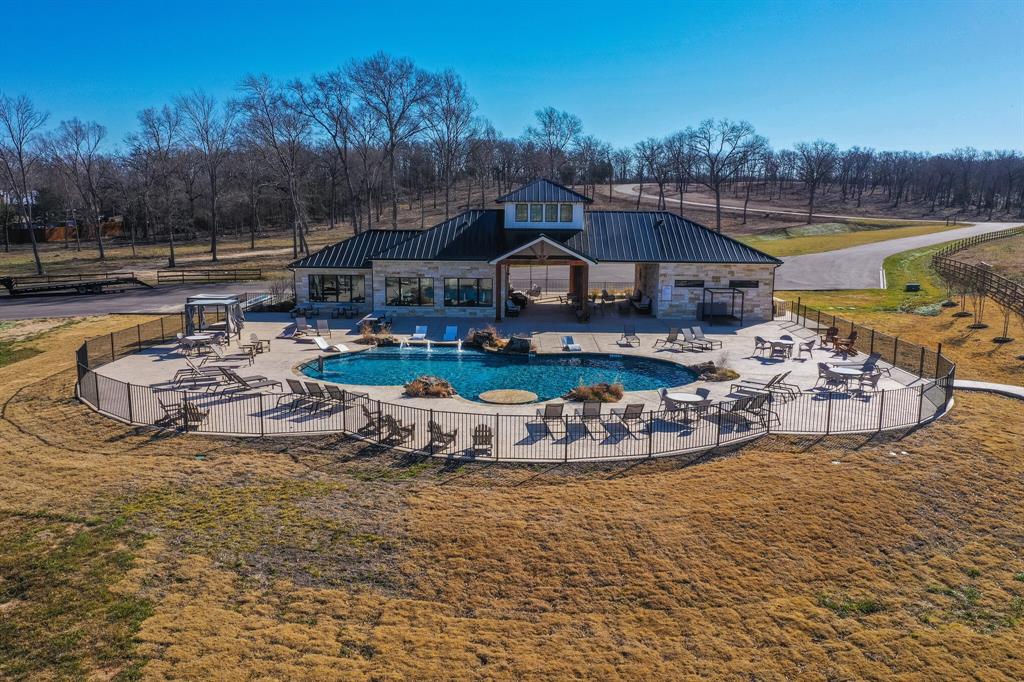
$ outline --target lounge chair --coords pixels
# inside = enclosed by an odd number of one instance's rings
[[[493,450],[493,432],[489,425],[483,424],[479,424],[474,429],[472,433],[472,450],[474,455],[478,455],[482,453],[491,453]]]
[[[344,343],[334,344],[328,344],[322,336],[316,336],[311,338],[319,350],[326,352],[349,352],[350,350]]]
[[[295,330],[294,335],[303,335],[311,331],[311,329],[307,321],[306,317],[302,316],[297,316],[295,324]]]
[[[506,310],[505,313],[507,317],[517,317],[521,310],[519,306],[514,303],[510,300],[506,300],[506,304],[505,306]]]
[[[330,399],[344,403],[352,402],[361,398],[364,399],[368,398],[368,393],[352,392],[342,389],[335,385],[327,384],[323,387]]]
[[[549,435],[555,438],[555,433],[551,426],[553,423],[561,426],[563,431],[565,430],[564,414],[565,403],[549,403],[544,405],[543,409],[538,409],[537,416],[541,418]]]
[[[222,368],[225,377],[227,381],[212,388],[213,391],[228,389],[241,390],[258,390],[262,388],[271,387],[281,388],[281,382],[276,380],[271,380],[261,375],[243,377],[239,375],[234,371],[226,368]]]
[[[427,326],[420,325],[422,326],[416,326],[414,332],[410,337],[410,341],[422,341],[426,340],[427,334]]]
[[[634,342],[638,345],[640,344],[640,340],[636,333],[635,325],[625,325],[619,341],[626,341],[631,347]]]
[[[682,346],[678,340],[679,330],[678,328],[671,328],[665,338],[655,340],[653,348],[659,348],[659,346]]]
[[[329,321],[325,319],[318,319],[316,322],[316,328],[318,336],[324,336],[331,337],[331,330],[329,326]]]
[[[401,444],[406,442],[414,437],[415,431],[415,424],[406,425],[391,415],[383,414],[381,420],[383,427],[386,432],[384,436],[384,440],[392,441],[396,444]]]
[[[619,418],[620,421],[631,436],[637,437],[634,431],[633,426],[639,423],[641,427],[644,419],[643,414],[644,406],[642,402],[638,404],[628,404],[623,408],[612,408],[611,413]]]
[[[849,361],[830,362],[829,365],[835,367],[860,367],[865,373],[882,372],[891,377],[891,372],[890,368],[878,366],[878,362],[881,358],[881,353],[876,352],[869,355],[865,360],[848,362]]]
[[[701,327],[699,326],[695,326],[691,328],[691,330],[694,337],[697,341],[708,346],[712,349],[717,348],[721,348],[724,343],[720,340],[706,337]]]
[[[296,337],[296,325],[293,323],[286,326],[284,330],[276,337],[282,339],[288,339]]]
[[[730,403],[723,403],[720,412],[721,417],[740,420],[749,429],[751,425],[749,416],[745,414],[747,407],[754,396],[747,396],[735,400]]]
[[[225,362],[230,362],[236,360],[246,360],[250,366],[255,363],[255,353],[253,348],[249,347],[242,347],[239,352],[226,355],[222,349],[215,345],[209,347],[217,358],[217,361]]]
[[[562,348],[563,351],[574,352],[582,352],[582,347],[576,343],[571,335],[561,336]]]
[[[379,409],[371,409],[370,405],[363,403],[360,406],[364,416],[366,423],[359,431],[371,435],[376,435],[380,432],[381,424],[381,413]]]
[[[787,371],[776,375],[766,382],[750,379],[741,379],[738,384],[733,384],[730,389],[735,391],[735,387],[743,388],[742,384],[757,391],[778,392],[784,393],[789,397],[795,397],[801,390],[798,386],[784,382],[791,372]]]
[[[711,350],[711,344],[707,342],[702,342],[696,339],[696,338],[691,330],[684,328],[680,331],[683,336],[683,342],[684,347],[694,350],[699,351]]]
[[[314,382],[305,381],[304,384],[310,399],[317,402],[319,406],[323,406],[331,399],[324,390],[322,386]]]
[[[768,428],[770,422],[782,423],[779,417],[771,408],[771,402],[772,398],[771,394],[765,393],[751,398],[741,410],[750,415],[754,416],[763,427]]]
[[[446,326],[444,334],[442,338],[442,342],[449,343],[455,343],[458,339],[458,327],[455,325]]]
[[[593,436],[593,431],[592,433],[586,423],[596,420],[600,422],[602,418],[602,403],[599,401],[584,401],[582,409],[575,409],[574,414],[587,429],[589,433]]]
[[[449,432],[444,431],[442,427],[433,420],[428,420],[428,429],[430,436],[430,441],[428,447],[432,449],[435,448],[446,449],[455,443],[458,432],[457,428]]]
[[[291,399],[290,408],[293,410],[304,407],[312,411],[319,407],[319,403],[310,397],[302,382],[298,380],[287,378],[286,382],[289,388],[290,392],[282,395],[278,398],[276,405],[279,406],[284,400]]]

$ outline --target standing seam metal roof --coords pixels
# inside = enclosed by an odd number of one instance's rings
[[[496,203],[515,202],[556,202],[591,203],[592,199],[576,192],[562,185],[544,178],[540,178],[497,198]]]

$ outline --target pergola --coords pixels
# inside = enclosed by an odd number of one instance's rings
[[[230,295],[217,295],[202,294],[188,297],[185,304],[185,329],[187,336],[210,328],[206,314],[208,309],[213,309],[219,313],[223,310],[223,317],[224,331],[229,338],[232,334],[240,334],[244,324],[244,313],[238,297]]]
[[[722,321],[726,322],[737,321],[742,327],[745,294],[742,289],[724,287],[720,288],[704,288],[700,313],[700,319],[712,322]],[[739,300],[739,316],[736,315],[737,305],[737,295]]]

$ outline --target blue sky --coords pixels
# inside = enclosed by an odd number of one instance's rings
[[[309,76],[381,50],[410,57],[425,69],[453,68],[463,76],[485,114],[503,134],[518,135],[540,107],[551,105],[580,115],[586,131],[619,146],[676,131],[709,116],[748,120],[777,147],[821,137],[841,145],[938,152],[960,146],[1024,149],[1024,0],[977,0],[970,2],[642,2],[528,3],[344,2],[59,2],[6,0],[3,56],[0,60],[0,91],[28,95],[51,114],[52,123],[75,115],[104,123],[117,143],[133,128],[136,112],[194,88],[229,97],[244,74],[264,72],[281,79]]]

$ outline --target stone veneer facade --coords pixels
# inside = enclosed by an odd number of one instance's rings
[[[495,305],[474,307],[445,307],[444,302],[443,279],[456,277],[491,279],[494,295],[498,290],[498,283],[495,279],[495,266],[484,262],[452,261],[380,261],[374,261],[373,276],[373,310],[382,311],[395,316],[421,316],[495,319]],[[386,277],[431,277],[434,281],[434,306],[387,306],[385,300],[385,281]]]
[[[701,287],[675,287],[676,280],[703,280],[705,288],[728,288],[731,280],[754,280],[758,282],[758,288],[744,288],[744,321],[772,320],[773,302],[774,270],[776,266],[771,264],[668,263],[655,264],[638,264],[637,283],[643,282],[642,291],[651,297],[653,303],[653,314],[660,318],[696,318],[704,293]],[[671,300],[662,300],[661,295],[663,287],[671,287]]]

